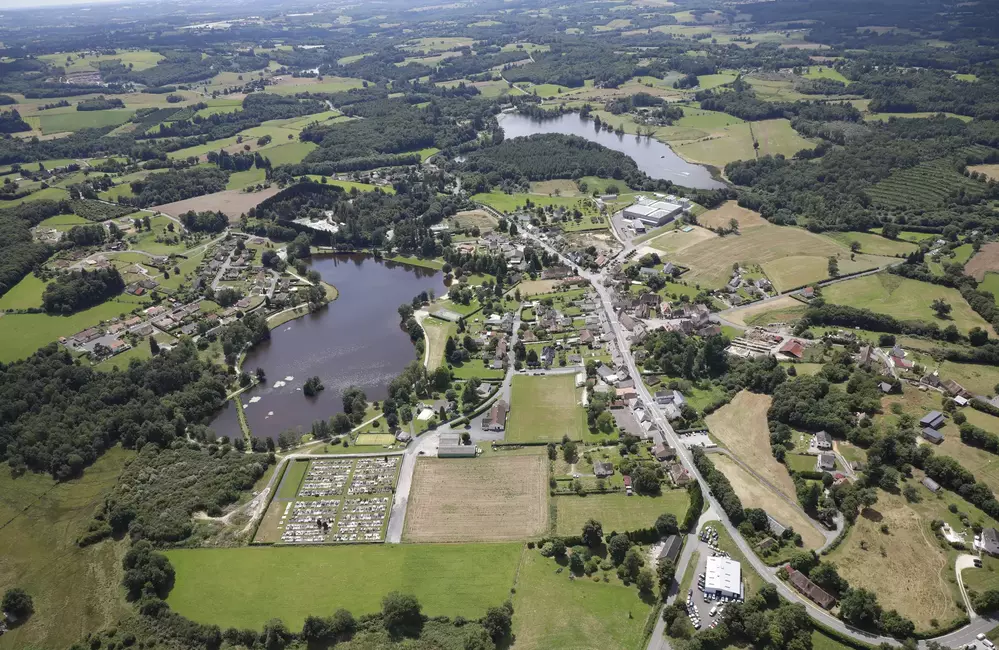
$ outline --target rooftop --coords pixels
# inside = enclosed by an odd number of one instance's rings
[[[717,556],[707,558],[705,577],[705,592],[721,591],[731,593],[741,593],[741,567],[740,563],[729,558]]]

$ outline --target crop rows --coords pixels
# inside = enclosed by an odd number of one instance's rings
[[[983,190],[982,184],[966,177],[955,170],[951,161],[946,159],[939,159],[893,173],[886,179],[878,183],[868,190],[869,195],[875,203],[890,208],[903,209],[916,206],[926,207],[940,204],[962,188],[968,193],[977,194]]]

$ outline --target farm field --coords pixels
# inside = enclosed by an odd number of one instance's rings
[[[52,316],[44,313],[28,314],[7,314],[0,317],[0,362],[8,362],[28,356],[40,347],[57,340],[62,336],[68,336],[116,316],[130,313],[137,307],[148,305],[148,300],[119,298],[68,316]]]
[[[83,548],[77,547],[76,538],[89,522],[97,505],[110,493],[127,461],[135,454],[115,447],[106,453],[79,479],[58,483],[46,475],[29,473],[15,479],[6,471],[0,472],[0,519],[4,524],[0,531],[0,592],[15,586],[25,588],[33,597],[36,614],[25,623],[0,637],[0,650],[69,647],[89,631],[111,625],[120,618],[131,614],[132,608],[125,602],[119,585],[122,573],[121,562],[129,542],[108,541]]]
[[[920,320],[938,324],[942,328],[952,323],[964,333],[973,327],[978,326],[991,331],[991,326],[975,312],[971,308],[956,289],[909,279],[883,273],[849,280],[823,288],[823,295],[827,302],[848,305],[890,315],[903,320]],[[934,299],[943,299],[953,307],[948,320],[938,319],[930,306]]]
[[[417,596],[426,614],[474,617],[482,616],[487,608],[501,603],[509,596],[522,544],[437,545],[353,545],[349,546],[204,549],[173,550],[165,552],[176,570],[176,583],[168,598],[171,609],[200,623],[260,629],[264,621],[278,616],[292,629],[299,629],[308,614],[322,614],[343,606],[356,616],[379,611],[382,597],[394,589]]]
[[[997,305],[999,302],[999,273],[992,272],[985,273],[984,281],[978,286],[978,290],[991,292],[996,298]]]
[[[568,209],[579,208],[584,214],[593,213],[593,210],[584,209],[581,198],[548,196],[547,194],[535,194],[521,193],[507,194],[499,190],[493,190],[487,193],[478,193],[469,198],[474,202],[484,204],[501,212],[514,212],[525,206],[528,200],[537,205],[545,207],[549,206],[564,207]]]
[[[51,114],[45,113],[38,117],[41,130],[44,134],[59,133],[79,130],[85,128],[98,128],[108,126],[115,126],[123,124],[131,118],[135,111],[128,109],[111,109],[95,111],[79,111]]]
[[[807,308],[804,304],[790,296],[785,296],[769,302],[756,304],[730,311],[725,314],[725,320],[741,325],[748,325],[773,322],[784,322],[799,318]]]
[[[539,376],[517,375],[513,377],[510,410],[507,422],[505,441],[510,442],[549,441],[560,441],[565,434],[574,440],[581,440],[586,430],[586,414],[580,403],[579,390],[575,388],[574,374]]]
[[[239,190],[254,185],[264,183],[266,179],[266,171],[255,167],[248,170],[230,173],[226,188],[228,190]]]
[[[935,206],[956,191],[963,190],[973,195],[983,193],[987,188],[980,182],[966,177],[955,170],[951,161],[947,159],[938,159],[894,172],[888,177],[867,190],[867,193],[875,203],[890,208],[903,209],[909,207],[922,207]]]
[[[316,143],[306,142],[290,142],[260,150],[262,156],[268,158],[275,167],[281,165],[297,163],[301,162],[310,152],[317,148]]]
[[[147,50],[120,50],[113,54],[106,54],[96,55],[84,52],[76,52],[40,55],[38,58],[51,64],[63,67],[68,74],[83,72],[89,72],[97,69],[100,63],[116,61],[120,61],[126,67],[131,64],[133,70],[140,71],[153,67],[164,58],[161,54]],[[66,62],[71,59],[71,63]]]
[[[241,215],[268,198],[278,193],[280,190],[276,185],[258,192],[246,193],[236,190],[229,190],[195,197],[171,203],[154,206],[151,209],[176,217],[188,211],[221,211],[228,216],[231,222],[238,220]]]
[[[276,84],[267,87],[267,92],[285,95],[292,95],[302,92],[325,93],[334,93],[363,87],[364,80],[346,77],[331,77],[327,76],[321,81],[317,78],[299,77],[301,78],[285,77]]]
[[[694,226],[687,232],[673,228],[668,230],[664,233],[647,240],[647,246],[670,255],[676,255],[703,242],[715,240],[719,236],[705,228]]]
[[[735,219],[738,223],[740,230],[769,224],[758,212],[740,207],[736,201],[731,200],[726,202],[719,207],[705,212],[698,216],[697,220],[700,225],[713,228],[729,228],[731,219]]]
[[[411,542],[503,541],[529,538],[545,531],[548,521],[547,457],[540,452],[534,455],[496,456],[472,459],[444,459],[422,458],[417,461],[402,539]]]
[[[955,605],[948,579],[953,570],[944,551],[940,549],[929,527],[929,522],[918,514],[902,497],[879,490],[877,503],[859,516],[842,544],[826,557],[836,565],[841,575],[849,581],[852,587],[862,587],[875,591],[883,607],[896,609],[915,623],[917,631],[930,629],[929,620],[936,619],[943,624],[962,614]],[[888,527],[888,534],[882,532],[883,525]],[[892,589],[885,589],[884,585],[893,585]]]
[[[999,271],[999,242],[990,242],[982,245],[979,251],[973,255],[969,261],[965,264],[965,272],[980,282],[984,281],[988,272],[994,272]]]
[[[805,516],[778,496],[730,458],[720,454],[712,454],[711,459],[717,469],[727,477],[744,507],[761,508],[784,525],[793,527],[795,532],[800,533],[805,548],[818,549],[823,545],[825,538]],[[756,469],[757,465],[749,464]]]
[[[743,462],[751,467],[785,495],[792,500],[796,498],[795,487],[785,467],[774,458],[771,452],[767,414],[771,401],[770,396],[741,391],[731,402],[706,417],[705,421],[712,436]]]
[[[722,238],[710,238],[674,251],[663,251],[672,254],[669,259],[691,269],[683,278],[688,282],[710,287],[721,287],[728,281],[734,260],[746,265],[759,264],[777,290],[783,291],[828,278],[828,257],[837,255],[841,275],[878,267],[895,259],[858,253],[852,261],[848,249],[824,237],[799,228],[765,224],[756,227],[748,228],[742,233]],[[650,243],[655,244],[669,237],[683,238],[693,233],[666,234]]]
[[[586,521],[592,518],[600,522],[606,535],[612,531],[624,531],[650,527],[659,515],[669,513],[676,515],[678,520],[682,520],[689,503],[689,499],[686,490],[669,490],[656,497],[634,495],[629,497],[621,491],[605,494],[589,494],[585,496],[561,496],[553,497],[556,513],[556,533],[560,535],[578,535]]]
[[[945,360],[940,362],[939,369],[941,377],[955,380],[973,393],[979,395],[992,395],[996,392],[994,387],[999,383],[999,367],[985,365],[957,363]],[[994,432],[999,433],[999,428]]]
[[[983,174],[989,178],[999,180],[999,164],[983,164],[981,165],[974,165],[968,166],[969,171],[976,172]]]
[[[789,120],[781,118],[748,123],[735,124],[711,130],[709,137],[699,137],[695,139],[684,139],[665,137],[675,151],[689,161],[707,164],[720,168],[733,161],[754,159],[757,154],[753,146],[754,140],[759,143],[759,156],[780,154],[790,157],[802,149],[812,149],[814,144],[797,133],[791,126]]]
[[[876,234],[857,232],[829,232],[824,234],[837,243],[848,248],[855,242],[860,244],[860,252],[885,256],[905,255],[918,249],[918,246],[910,242],[895,240],[891,240]]]
[[[494,230],[498,224],[497,220],[486,210],[476,209],[478,210],[470,210],[460,211],[455,214],[453,218],[455,225],[459,228],[466,229],[479,228],[482,234]]]
[[[548,650],[554,648],[571,648],[575,650],[631,650],[643,644],[646,620],[653,612],[651,602],[643,601],[634,585],[625,587],[612,573],[609,582],[595,582],[589,579],[570,580],[567,571],[556,574],[553,560],[542,557],[536,550],[525,550],[518,574],[516,592],[513,597],[514,614],[513,620],[514,650]]]

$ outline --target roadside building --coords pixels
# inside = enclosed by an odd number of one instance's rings
[[[680,536],[675,534],[668,537],[665,542],[657,557],[657,561],[661,562],[665,560],[675,564],[681,552],[683,544]]]
[[[789,573],[788,581],[801,593],[826,610],[830,609],[835,603],[835,598],[813,583],[809,578],[799,571],[792,569],[788,566],[787,568]]]
[[[671,447],[663,443],[659,443],[654,446],[652,452],[654,457],[661,462],[671,460],[676,457],[676,451]]]
[[[482,424],[483,429],[487,431],[504,431],[506,418],[508,409],[508,405],[504,400],[500,399],[493,404],[487,416],[483,417]]]
[[[741,576],[741,566],[739,562],[722,556],[707,557],[704,584],[704,593],[719,596],[741,598],[743,592]]]
[[[438,453],[439,458],[473,457],[477,454],[475,445],[462,445],[460,435],[456,433],[442,433],[439,440]]]

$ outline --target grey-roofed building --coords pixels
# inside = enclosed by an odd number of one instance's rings
[[[926,414],[919,422],[921,426],[925,428],[928,427],[934,429],[938,429],[943,425],[945,420],[943,414],[934,410]]]
[[[981,537],[981,542],[980,546],[982,550],[991,555],[999,555],[999,532],[994,528],[987,528],[982,530]]]
[[[599,478],[605,478],[614,474],[614,468],[613,463],[609,462],[598,461],[593,464],[594,475]]]
[[[926,476],[921,482],[924,486],[932,492],[937,493],[940,489],[940,485],[932,479]]]
[[[771,516],[767,514],[768,525],[770,532],[777,537],[782,537],[786,530],[786,526],[785,526]]]
[[[823,453],[818,456],[817,466],[819,471],[831,471],[835,469],[835,456],[830,453]]]
[[[921,432],[922,437],[928,441],[935,444],[939,444],[943,442],[944,436],[940,432],[928,427],[924,427]]]
[[[438,453],[439,458],[473,457],[477,454],[475,445],[462,445],[460,435],[456,433],[442,433],[439,440]]]
[[[821,431],[815,434],[816,440],[816,446],[820,449],[832,449],[832,441],[831,437],[826,431]]]
[[[659,561],[667,560],[675,564],[678,558],[682,548],[682,540],[679,536],[674,534],[669,536],[665,541],[664,545],[658,556]]]

